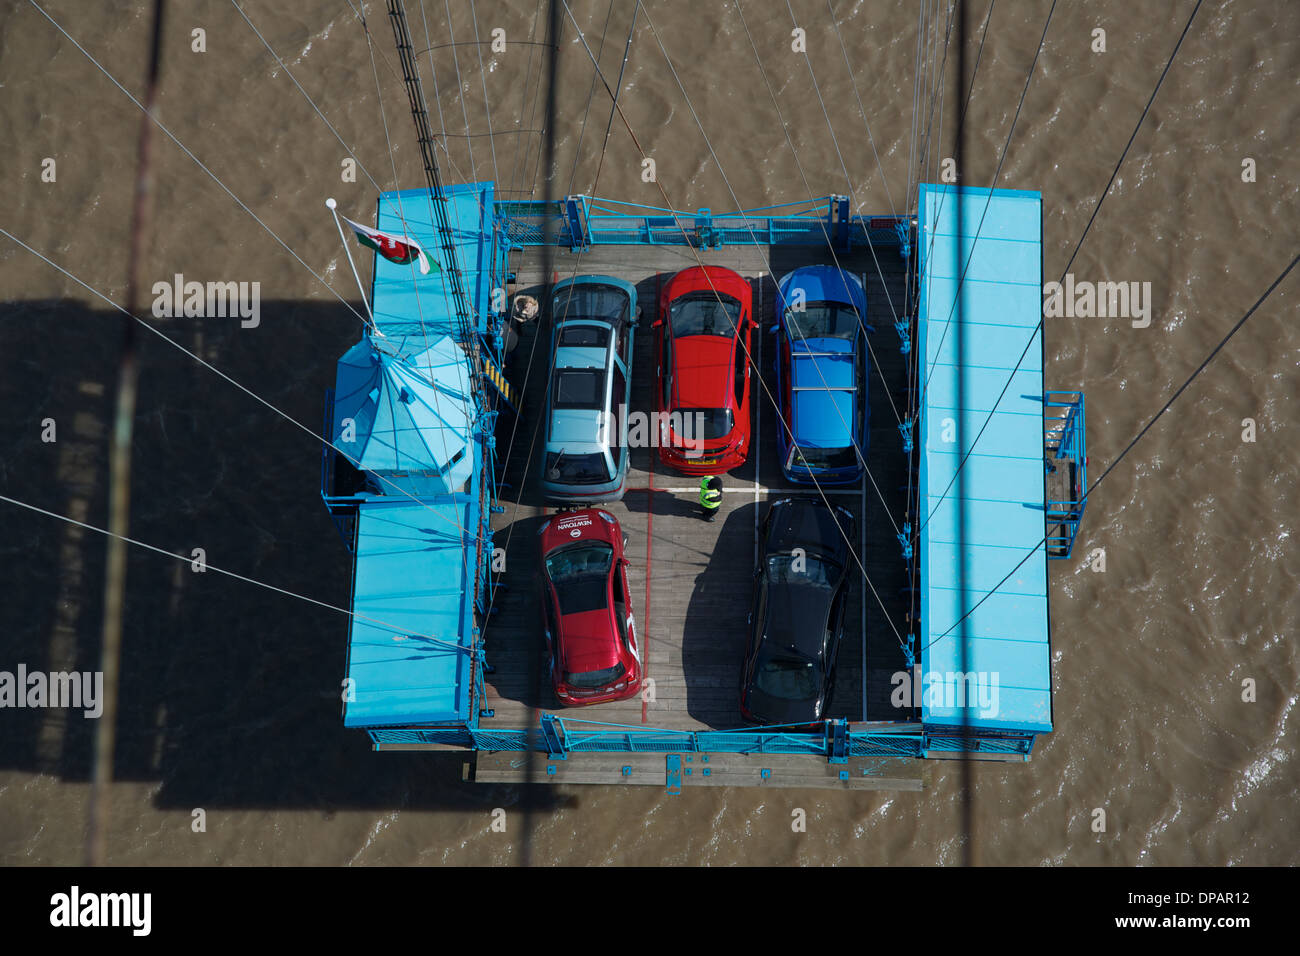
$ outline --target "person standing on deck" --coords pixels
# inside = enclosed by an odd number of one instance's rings
[[[709,522],[714,521],[721,502],[722,492],[722,486],[721,479],[715,476],[705,476],[701,478],[699,497],[703,519]]]

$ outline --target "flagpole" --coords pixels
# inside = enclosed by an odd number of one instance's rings
[[[378,328],[370,305],[361,282],[336,210],[337,203],[333,197],[326,199],[325,205],[329,208],[333,216],[346,254],[368,315],[369,315],[372,331],[381,336],[385,335]]]

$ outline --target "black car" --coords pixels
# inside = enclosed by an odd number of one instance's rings
[[[823,719],[833,686],[834,669],[844,621],[850,565],[855,567],[848,542],[855,540],[855,520],[848,511],[812,498],[791,498],[773,502],[765,519],[749,620],[749,639],[741,676],[741,712],[746,720],[768,725],[812,723]]]

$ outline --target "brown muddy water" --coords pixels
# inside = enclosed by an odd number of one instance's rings
[[[977,859],[998,864],[1297,864],[1297,756],[1297,391],[1300,350],[1294,273],[1093,496],[1073,559],[1051,567],[1056,732],[1040,739],[1030,764],[975,766]],[[109,860],[124,864],[923,864],[961,861],[960,769],[939,764],[922,794],[574,788],[527,799],[521,788],[462,785],[456,761],[423,754],[377,754],[337,716],[346,627],[339,614],[133,549]],[[354,340],[356,291],[323,198],[365,222],[379,189],[424,182],[386,16],[370,1],[374,67],[351,0],[240,3],[284,64],[279,66],[232,2],[171,3],[159,100],[161,120],[212,174],[160,133],[155,139],[155,214],[146,270],[151,277],[261,282],[261,325],[165,319],[157,327],[313,431],[337,356]],[[1151,282],[1152,322],[1064,317],[1047,320],[1048,387],[1087,389],[1093,474],[1112,460],[1297,252],[1300,4],[1284,0],[1203,4],[1072,271],[1076,279]],[[638,22],[620,102],[674,206],[728,209],[847,192],[863,213],[905,209],[922,160],[913,154],[914,99],[919,7],[908,1],[749,0],[735,3],[650,2]],[[333,604],[348,602],[349,560],[318,499],[318,442],[165,342],[147,334],[134,455],[133,536],[174,553],[204,547],[209,562]],[[5,150],[0,226],[118,303],[123,300],[139,110],[27,0],[0,4],[0,138]],[[0,236],[0,353],[4,361],[0,494],[96,525],[106,523],[105,444],[119,327],[108,305]],[[1043,190],[1046,278],[1060,274],[1194,4],[1190,1],[1061,2],[1057,7],[997,185]],[[545,13],[529,2],[407,0],[418,50],[436,44],[437,97],[424,54],[425,85],[448,135],[447,180],[487,178],[539,199],[537,74]],[[101,536],[0,502],[0,669],[91,670],[97,666],[104,544]],[[0,862],[80,863],[84,844],[93,721],[62,711],[0,710]],[[561,37],[557,178],[559,189],[658,205],[659,191],[641,180],[641,157],[617,119],[593,190],[610,105],[570,22]],[[1001,0],[994,10],[968,116],[967,184],[990,185],[1050,4]],[[133,94],[140,95],[148,40],[148,4],[39,0],[42,7]],[[575,1],[574,15],[611,78],[617,74],[631,5]],[[952,49],[923,177],[932,181],[952,146],[956,97]],[[757,46],[797,151],[792,154],[756,63]],[[829,126],[803,57],[790,49],[794,26],[802,26]],[[363,164],[355,183],[341,182],[342,139]],[[969,69],[988,6],[971,0]],[[920,44],[927,63],[942,56],[942,2],[936,40]],[[507,808],[507,832],[491,832],[492,808]],[[792,809],[807,810],[807,833],[791,832]],[[1084,566],[1095,548],[1105,548],[1104,574]],[[193,809],[207,811],[207,833],[190,832]],[[486,46],[497,27],[507,35],[505,54]],[[658,45],[672,58],[702,132]],[[1093,809],[1106,809],[1107,832],[1092,832]],[[57,422],[57,442],[40,440],[44,419]],[[339,136],[318,116],[288,74],[308,92]],[[1093,52],[1094,28],[1105,29],[1106,52]]]

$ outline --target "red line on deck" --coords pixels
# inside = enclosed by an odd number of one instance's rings
[[[653,454],[651,458],[647,499],[647,521],[645,607],[644,613],[643,650],[643,685],[648,673],[651,594],[651,577],[652,559],[654,487]],[[642,723],[647,723],[648,700],[643,688],[642,697]]]

